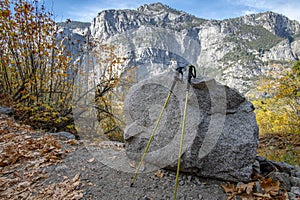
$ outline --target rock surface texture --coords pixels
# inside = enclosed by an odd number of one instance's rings
[[[253,170],[252,167],[255,161],[256,154],[256,150],[258,143],[258,129],[252,104],[236,91],[209,78],[193,79],[189,94],[189,98],[187,108],[187,116],[185,126],[185,133],[181,167],[181,171],[186,172],[190,172],[200,176],[233,181],[250,181]],[[125,112],[127,126],[125,132],[126,148],[126,152],[129,157],[139,160],[144,149],[152,132],[157,119],[166,99],[173,81],[172,76],[168,74],[164,74],[140,82],[131,89],[125,101]],[[177,80],[177,84],[172,94],[161,121],[155,134],[148,153],[145,158],[145,161],[161,168],[162,167],[176,169],[182,121],[186,90],[186,81]]]

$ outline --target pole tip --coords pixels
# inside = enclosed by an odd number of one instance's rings
[[[134,185],[133,181],[130,185],[130,187],[133,187],[133,183]]]

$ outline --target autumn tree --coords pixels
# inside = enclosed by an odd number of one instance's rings
[[[78,76],[88,76],[87,81],[91,80],[96,83],[94,88],[95,92],[94,103],[97,110],[97,116],[102,128],[102,133],[110,139],[122,141],[123,137],[124,119],[122,113],[122,107],[124,96],[134,79],[128,72],[131,68],[125,65],[126,58],[116,55],[116,47],[109,45],[103,45],[96,39],[87,34],[83,36],[83,42],[78,50],[77,55],[70,54],[69,52],[78,41],[72,41],[71,36],[65,34],[55,22],[52,18],[52,14],[46,11],[44,5],[37,0],[32,1],[20,0],[1,0],[0,23],[1,28],[0,32],[1,36],[0,41],[0,96],[3,96],[5,100],[10,102],[14,108],[16,118],[37,128],[53,131],[62,130],[71,130],[76,131],[73,122],[74,118],[79,117],[84,111],[78,113],[75,117],[72,112],[77,100],[73,98],[75,89],[74,82]],[[89,82],[82,82],[84,88]],[[78,96],[78,99],[82,98],[83,93]],[[67,21],[65,25],[73,22]],[[93,68],[92,72],[89,68]]]
[[[131,85],[134,83],[135,70],[135,66],[128,66],[126,62],[127,59],[116,54],[116,46],[100,44],[98,40],[94,38],[90,44],[92,48],[88,48],[89,56],[85,58],[88,60],[88,64],[90,68],[96,76],[93,78],[95,85],[95,95],[94,99],[97,112],[97,118],[101,127],[101,134],[105,135],[110,140],[123,141],[123,131],[125,127],[125,120],[123,114],[123,106],[124,98]]]
[[[47,12],[43,4],[36,0],[32,1],[20,0],[1,0],[0,21],[0,59],[0,77],[1,93],[6,99],[10,99],[15,111],[15,116],[24,123],[28,123],[36,127],[51,130],[61,129],[67,126],[70,121],[71,108],[72,82],[76,74],[76,68],[72,63],[72,58],[65,47],[58,38],[58,28],[52,17],[51,13]]]
[[[288,162],[287,163],[299,165],[300,161],[299,157],[300,153],[299,148],[295,147],[299,144],[300,138],[300,61],[296,61],[292,67],[280,68],[280,70],[276,70],[277,73],[272,72],[270,76],[262,80],[258,89],[262,95],[257,99],[253,101],[253,103],[256,109],[256,115],[261,135],[261,142],[258,151],[259,154],[272,160]]]
[[[291,133],[300,134],[300,61],[296,61],[294,65],[286,70],[282,70],[281,74],[271,77],[266,78],[262,80],[260,85],[258,88],[260,92],[265,93],[262,97],[252,102],[256,108],[257,120],[262,134],[267,133],[282,133],[286,132]]]

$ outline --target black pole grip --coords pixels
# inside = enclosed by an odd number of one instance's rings
[[[196,78],[196,70],[195,66],[191,65],[187,68],[189,68],[188,71],[188,83],[191,83],[191,79],[194,78]]]

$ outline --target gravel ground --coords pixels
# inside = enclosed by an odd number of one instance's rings
[[[79,172],[81,183],[78,189],[83,190],[83,199],[124,200],[132,199],[141,200],[173,199],[175,180],[175,172],[163,170],[139,174],[133,186],[130,188],[132,173],[124,172],[120,170],[113,169],[102,162],[96,157],[101,148],[95,147],[88,147],[84,145],[79,145],[76,151],[69,153],[62,163],[50,166],[45,170],[51,175],[46,179],[45,184],[48,184],[64,180],[67,177],[72,178]],[[177,194],[177,199],[217,199],[219,200],[226,199],[226,195],[220,185],[225,183],[220,181],[205,179],[201,179],[197,177],[185,174],[180,174],[178,191]],[[124,151],[119,151],[118,156],[114,156],[115,159],[122,159],[126,158]],[[116,152],[116,150],[110,149],[108,151]]]

